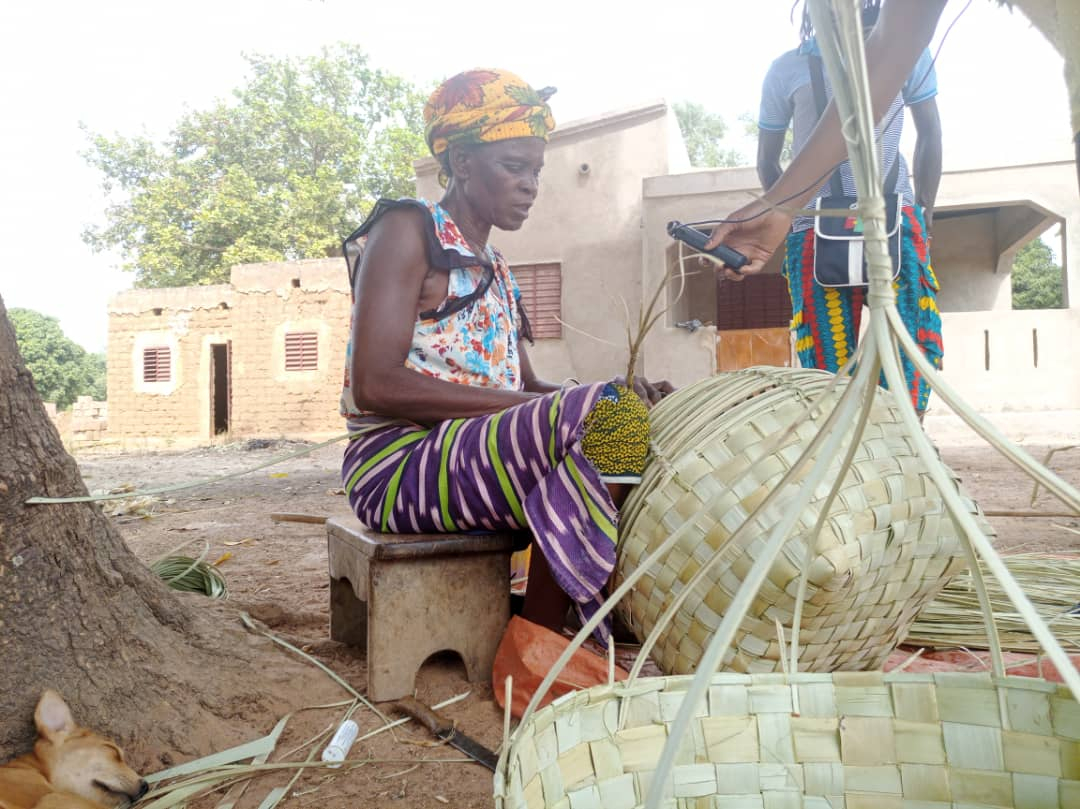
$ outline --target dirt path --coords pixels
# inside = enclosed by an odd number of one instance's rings
[[[104,504],[136,554],[148,563],[190,541],[183,553],[196,556],[208,545],[211,561],[232,554],[222,565],[233,603],[264,621],[276,632],[297,642],[363,693],[367,681],[363,652],[328,640],[328,587],[325,534],[321,525],[271,522],[270,512],[301,512],[325,517],[350,513],[338,479],[339,446],[332,446],[250,475],[162,497],[130,514],[122,504]],[[425,732],[411,727],[355,745],[349,757],[386,760],[352,770],[312,772],[303,775],[283,806],[337,808],[404,807],[423,809],[491,807],[491,773],[477,765],[466,763],[421,763],[425,759],[459,759],[454,750],[432,744]],[[186,452],[108,455],[83,453],[78,459],[89,489],[104,492],[130,483],[142,488],[180,483],[244,469],[307,446],[297,442],[249,442]],[[472,689],[470,697],[445,710],[465,732],[494,749],[500,742],[502,721],[488,685],[469,686],[460,662],[455,659],[428,662],[418,680],[418,698],[431,704]],[[1031,484],[992,451],[973,445],[944,446],[943,459],[958,472],[967,491],[987,510],[1030,510]],[[991,518],[1001,550],[1073,552],[1080,547],[1079,518]],[[295,719],[279,751],[286,751],[337,721],[341,709],[304,712]],[[1056,455],[1051,466],[1074,485],[1080,485],[1080,449]],[[279,779],[265,778],[250,788],[246,801],[254,807]],[[362,710],[356,717],[363,733],[380,724],[372,714]],[[1037,501],[1036,510],[1061,511],[1045,494]],[[1036,444],[1025,448],[1041,460],[1047,447]],[[279,717],[266,717],[262,723],[268,731]],[[303,694],[297,694],[297,708],[305,705]]]

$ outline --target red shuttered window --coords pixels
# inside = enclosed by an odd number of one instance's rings
[[[534,339],[558,339],[562,337],[561,310],[561,265],[557,263],[512,266],[512,271],[521,292],[521,299],[532,328]]]
[[[143,382],[167,382],[171,380],[171,350],[168,346],[145,348],[143,352]]]
[[[297,371],[316,370],[318,366],[318,336],[316,332],[296,332],[285,334],[285,371]]]

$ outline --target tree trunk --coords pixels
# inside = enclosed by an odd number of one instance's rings
[[[320,672],[281,653],[269,641],[242,630],[236,611],[198,596],[184,596],[169,589],[135,557],[97,504],[25,505],[32,496],[74,496],[87,494],[76,464],[63,447],[18,352],[4,304],[0,298],[0,762],[28,749],[33,739],[32,711],[44,687],[56,688],[70,704],[78,722],[115,738],[130,751],[132,764],[148,773],[169,762],[207,753],[262,734],[300,698],[306,705],[319,691],[341,697]],[[236,723],[241,708],[246,716],[266,714],[260,728]]]

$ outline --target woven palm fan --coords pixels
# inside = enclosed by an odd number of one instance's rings
[[[958,398],[909,338],[895,308],[884,231],[884,218],[858,4],[855,0],[808,0],[826,66],[832,81],[860,197],[869,269],[870,327],[849,382],[837,385],[835,400],[821,402],[826,415],[799,455],[732,533],[730,545],[758,543],[754,558],[690,677],[632,678],[562,697],[537,713],[536,707],[576,649],[649,570],[694,533],[702,513],[723,510],[726,489],[711,495],[623,579],[601,610],[588,621],[536,691],[516,730],[505,739],[495,778],[495,802],[498,809],[597,809],[849,807],[1080,807],[1080,676],[979,528],[918,425],[895,354],[899,343],[940,397],[984,437],[1069,506],[1080,511],[1080,494],[1005,440]],[[896,408],[961,537],[987,625],[993,671],[987,674],[795,673],[802,615],[812,573],[805,537],[786,670],[768,674],[716,673],[794,530],[823,486],[828,492],[806,537],[819,536],[856,456],[873,407],[879,369],[884,370]],[[976,554],[995,577],[1063,677],[1066,686],[1007,676]],[[724,561],[719,552],[702,563],[702,569]]]

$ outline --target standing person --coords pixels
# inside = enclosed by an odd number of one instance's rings
[[[930,264],[930,229],[941,170],[941,130],[936,101],[937,79],[929,52],[924,50],[899,94],[893,100],[877,130],[887,194],[897,194],[901,200],[901,269],[895,283],[898,309],[913,339],[937,368],[941,366],[942,348],[940,318],[936,303],[938,283]],[[825,287],[815,280],[815,234],[813,217],[796,217],[787,238],[784,268],[792,303],[792,328],[801,365],[836,372],[846,364],[856,349],[865,294],[865,287]],[[772,64],[764,80],[760,107],[757,170],[763,188],[771,188],[781,176],[780,157],[789,126],[793,131],[793,152],[797,155],[805,146],[832,92],[824,72],[809,13],[804,7],[800,46],[779,56]],[[899,151],[905,107],[911,112],[918,136],[914,164],[915,191],[910,182],[908,165]],[[920,415],[925,411],[930,389],[903,352],[900,357],[914,407]],[[808,207],[813,207],[821,197],[830,195],[857,196],[850,163],[844,162],[837,171],[838,178],[824,184]],[[863,22],[868,30],[877,22],[881,0],[863,0]]]
[[[665,383],[635,385],[642,399],[619,382],[553,384],[537,377],[524,346],[530,335],[518,288],[504,257],[488,242],[492,227],[513,231],[522,227],[537,196],[545,149],[554,122],[547,100],[553,89],[536,91],[514,74],[501,70],[471,70],[452,77],[435,90],[424,109],[427,144],[442,167],[447,190],[439,202],[418,199],[382,200],[344,244],[354,301],[341,408],[353,435],[345,451],[341,476],[353,511],[362,522],[376,530],[407,533],[530,530],[534,540],[523,618],[551,629],[560,630],[571,602],[587,617],[600,605],[615,561],[619,505],[644,470],[648,441],[647,405],[672,389]]]
[[[750,261],[737,273],[725,268],[726,278],[737,280],[760,270],[783,241],[792,223],[791,217],[780,206],[800,207],[815,196],[819,178],[844,158],[846,152],[835,104],[831,103],[803,149],[762,197],[729,214],[726,222],[716,227],[705,247],[711,249],[722,243],[742,253]],[[874,112],[883,113],[909,76],[917,60],[929,44],[947,0],[905,0],[883,4],[879,21],[866,41],[866,59]],[[1080,182],[1080,4],[1073,0],[1014,0],[1010,4],[1022,10],[1064,58],[1066,81],[1070,95],[1078,178]]]

